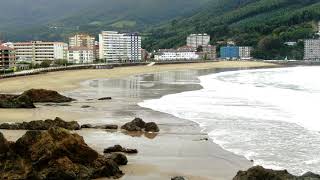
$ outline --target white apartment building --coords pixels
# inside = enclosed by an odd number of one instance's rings
[[[320,39],[307,39],[309,40],[305,40],[304,55],[304,59],[307,60],[320,60]]]
[[[154,57],[155,60],[158,61],[164,61],[181,60],[196,60],[200,59],[200,56],[194,51],[177,50],[173,49],[160,49],[156,55]]]
[[[140,62],[142,59],[141,51],[142,53],[141,44],[141,36],[140,36],[136,33],[121,33],[113,31],[103,31],[99,36],[99,58],[102,59],[106,60],[106,62]]]
[[[52,60],[63,59],[67,59],[67,54],[68,46],[66,43],[60,42],[48,42],[36,41],[33,41],[29,42],[20,42],[12,43],[12,47],[15,49],[17,61],[38,62],[40,62],[44,60]]]
[[[69,46],[70,48],[77,47],[86,47],[91,48],[93,49],[95,45],[95,37],[91,36],[87,34],[76,34],[73,36],[69,37]]]
[[[95,61],[94,54],[94,49],[89,48],[85,47],[72,47],[74,48],[69,48],[68,57],[68,61],[69,63],[78,64],[86,64],[93,63],[94,59]]]
[[[252,47],[248,46],[240,46],[239,49],[239,55],[240,59],[247,60],[252,59],[251,55]]]
[[[194,47],[196,48],[200,46],[208,46],[210,42],[210,36],[207,34],[192,34],[187,37],[187,46]]]

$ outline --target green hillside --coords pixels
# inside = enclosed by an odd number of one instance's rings
[[[177,19],[148,30],[151,36],[147,37],[144,46],[148,49],[168,48],[183,45],[188,34],[193,33],[201,33],[205,32],[211,35],[212,39],[212,44],[222,41],[233,40],[239,45],[249,45],[255,47],[254,57],[268,59],[282,59],[286,57],[294,59],[302,59],[303,55],[303,39],[313,37],[314,33],[317,29],[315,24],[320,18],[320,2],[317,0],[219,0],[210,3],[200,12],[188,17]],[[291,47],[285,46],[283,43],[287,41],[299,41],[298,45]]]
[[[6,39],[13,41],[20,40],[40,39],[49,40],[65,40],[68,35],[75,32],[87,32],[96,34],[102,30],[137,31],[141,31],[146,28],[174,18],[189,16],[194,13],[207,2],[216,0],[92,0],[88,1],[84,0],[61,0],[54,1],[46,0],[22,0],[12,0],[12,2],[5,2],[4,6],[0,6],[0,20],[4,23],[0,23],[0,39],[1,33],[5,35]],[[18,11],[22,8],[22,12]]]

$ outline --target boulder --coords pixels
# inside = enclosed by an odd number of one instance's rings
[[[64,96],[60,94],[56,91],[41,89],[31,89],[29,90],[24,92],[22,95],[29,97],[34,103],[46,103],[50,102],[57,103],[62,103],[74,101],[74,99]]]
[[[140,131],[144,129],[145,128],[145,124],[146,124],[143,120],[139,118],[136,118],[130,122],[127,123],[122,126],[121,129],[123,129],[129,131]]]
[[[98,99],[99,101],[108,100],[112,100],[112,97],[103,97]]]
[[[34,102],[35,103],[51,103],[49,102],[56,103],[72,102],[74,99],[60,95],[58,92],[49,90],[41,89],[32,89],[27,91],[26,91],[20,95],[18,95],[0,94],[0,108],[35,108]]]
[[[88,108],[92,107],[88,105],[84,105],[80,107],[86,109],[84,108]]]
[[[171,180],[185,180],[185,178],[181,176],[178,176],[171,178]]]
[[[6,95],[2,94],[1,96],[0,94],[0,108],[35,108],[35,105],[34,105],[32,100],[27,96],[21,95]]]
[[[261,166],[256,166],[251,168],[246,171],[239,171],[237,174],[233,179],[234,180],[245,180],[252,179],[275,180],[313,180],[320,179],[320,176],[316,174],[310,172],[305,174],[301,176],[295,176],[291,174],[286,170],[276,170],[266,169]]]
[[[6,146],[6,141],[0,132],[0,154],[8,149],[11,153],[5,158],[0,158],[1,179],[37,179],[41,180],[48,179],[92,179],[105,177],[112,178],[120,178],[123,174],[119,168],[117,163],[123,164],[125,161],[123,156],[114,156],[112,157],[118,161],[116,162],[111,158],[104,157],[89,147],[84,141],[82,137],[76,134],[72,134],[68,131],[61,128],[55,127],[50,129],[47,131],[27,131],[25,135],[17,140],[12,146]]]
[[[53,120],[48,119],[48,120],[43,121],[43,120],[32,121],[28,122],[18,123],[10,124],[6,123],[0,124],[0,129],[17,130],[47,130],[52,127],[59,127],[64,128],[70,130],[78,130],[80,129],[80,125],[75,121],[67,122],[58,117]]]
[[[145,131],[148,132],[159,132],[160,131],[159,128],[156,123],[152,122],[148,122],[150,123],[146,123],[145,126]]]
[[[311,180],[314,179],[318,179],[319,180],[320,179],[320,175],[310,172],[307,172],[300,177],[301,178],[303,178]]]
[[[122,126],[121,125],[121,129],[132,132],[133,131],[142,131],[144,130],[146,132],[159,132],[160,130],[157,124],[153,122],[149,122],[149,123],[144,122],[141,118],[136,118],[130,122],[127,123]]]
[[[128,161],[126,156],[120,153],[113,153],[110,155],[106,157],[114,161],[115,162],[119,165],[127,165]]]
[[[104,149],[104,153],[110,153],[117,152],[121,152],[129,154],[134,154],[138,153],[137,149],[130,149],[124,148],[120,145],[115,145],[115,146]]]

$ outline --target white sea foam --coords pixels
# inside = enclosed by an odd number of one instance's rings
[[[263,165],[270,168],[281,169],[285,168],[295,174],[299,174],[309,171],[320,173],[320,157],[319,153],[320,145],[320,123],[319,119],[320,95],[320,85],[319,81],[320,73],[320,67],[296,67],[292,68],[287,68],[252,70],[236,71],[224,72],[201,77],[200,79],[203,89],[198,91],[186,92],[178,94],[168,95],[156,100],[146,100],[138,105],[170,114],[199,123],[214,141],[225,149],[244,156],[255,161],[255,164]]]

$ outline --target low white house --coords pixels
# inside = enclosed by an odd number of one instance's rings
[[[94,59],[94,49],[86,47],[73,47],[69,49],[68,56],[68,61],[69,63],[78,64],[86,64],[93,63]]]
[[[154,59],[158,61],[183,60],[196,60],[200,59],[200,56],[194,51],[179,50],[171,49],[160,49],[156,55],[155,55]]]

